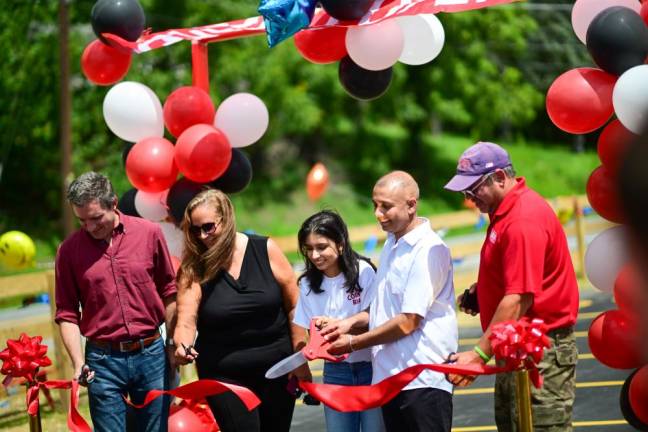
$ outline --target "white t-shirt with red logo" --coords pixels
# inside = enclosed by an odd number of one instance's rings
[[[361,293],[354,290],[353,294],[348,293],[345,284],[345,277],[343,273],[331,278],[324,275],[320,288],[325,292],[316,293],[310,289],[310,284],[306,278],[300,279],[300,295],[293,322],[301,327],[309,329],[311,318],[318,316],[326,316],[334,318],[346,318],[369,308],[374,297],[373,282],[375,271],[366,261],[359,259],[359,284],[362,289]],[[351,353],[345,361],[352,363],[363,361],[371,361],[371,349],[362,349]]]

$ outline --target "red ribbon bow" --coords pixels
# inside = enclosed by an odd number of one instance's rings
[[[537,388],[541,387],[543,379],[538,370],[537,365],[543,357],[544,349],[551,346],[550,340],[545,334],[547,328],[542,319],[530,319],[525,317],[518,321],[507,321],[494,325],[489,339],[496,359],[504,363],[507,370],[528,369],[533,384]]]
[[[44,367],[52,364],[51,360],[46,356],[47,349],[47,345],[41,345],[42,337],[38,336],[32,338],[23,333],[18,340],[7,339],[7,348],[0,352],[0,359],[4,361],[0,372],[12,378],[25,378],[27,382],[32,383],[36,382],[36,375],[39,367]]]

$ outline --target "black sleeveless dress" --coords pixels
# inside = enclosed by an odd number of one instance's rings
[[[239,279],[235,279],[227,272],[221,272],[216,278],[201,285],[202,295],[197,324],[198,335],[196,346],[200,356],[196,359],[199,378],[215,379],[244,386],[253,391],[263,401],[259,407],[250,414],[241,402],[229,393],[209,398],[208,402],[223,432],[238,431],[289,431],[295,399],[286,391],[287,377],[274,380],[264,379],[265,372],[275,363],[293,354],[288,319],[284,308],[282,291],[271,270],[267,249],[267,237],[248,235],[248,241],[244,255]]]

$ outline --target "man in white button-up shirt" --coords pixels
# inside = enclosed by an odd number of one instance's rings
[[[417,216],[418,186],[410,174],[396,170],[379,179],[373,190],[375,216],[388,236],[381,255],[378,270],[374,280],[376,296],[369,310],[340,321],[329,323],[323,332],[333,342],[329,351],[336,355],[372,346],[373,384],[416,364],[444,362],[457,348],[458,335],[455,311],[452,265],[449,249],[431,228],[428,220]],[[441,373],[424,371],[387,404],[383,406],[383,415],[387,431],[404,431],[449,432],[452,424],[452,386]]]

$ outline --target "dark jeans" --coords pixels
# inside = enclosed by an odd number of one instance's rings
[[[382,407],[385,424],[387,432],[450,432],[452,423],[452,395],[446,391],[434,388],[421,388],[402,391],[393,399]]]
[[[141,404],[149,390],[167,388],[168,366],[166,353],[162,338],[158,338],[154,343],[140,351],[132,353],[123,353],[98,347],[89,342],[86,345],[86,363],[95,373],[95,379],[88,387],[90,412],[95,432],[126,431],[126,403],[122,396],[127,394],[135,404]],[[168,427],[169,397],[163,395],[142,409],[135,409],[138,431],[155,432],[166,432]]]
[[[238,397],[231,392],[227,392],[207,398],[208,403],[220,428],[221,432],[289,432],[296,399],[286,390],[287,380],[286,376],[276,379],[267,379],[260,377],[256,379],[234,380],[221,377],[203,376],[199,378],[217,379],[221,381],[236,384],[248,388],[261,400],[261,404],[254,410],[249,411]]]

